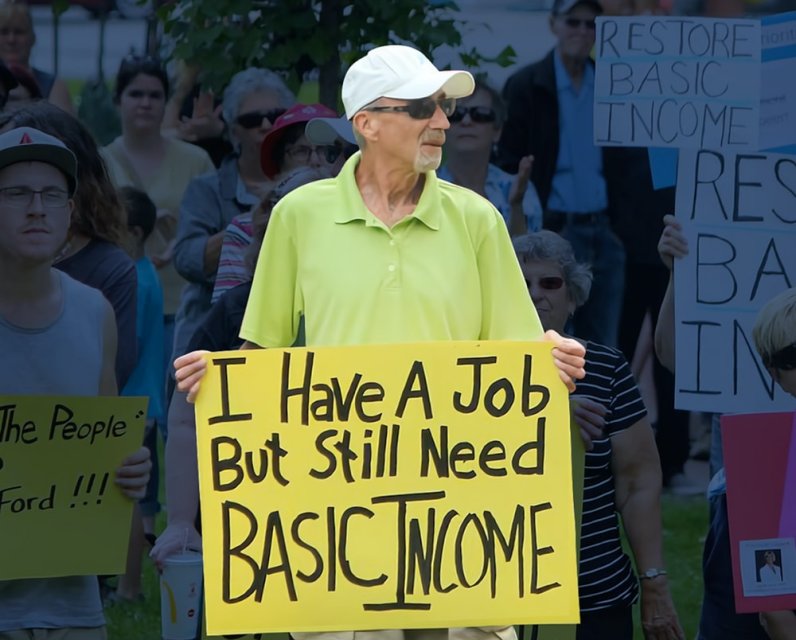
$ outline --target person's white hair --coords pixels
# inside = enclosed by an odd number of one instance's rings
[[[767,365],[774,354],[791,345],[796,343],[796,287],[786,290],[768,301],[758,313],[753,329],[753,338],[756,348],[762,359]]]
[[[277,73],[267,69],[252,67],[239,72],[233,76],[223,93],[222,104],[223,117],[229,128],[239,114],[240,103],[250,94],[262,91],[268,91],[276,93],[279,97],[282,106],[286,109],[294,105],[296,101],[296,97]]]
[[[569,296],[576,308],[581,306],[588,300],[593,278],[591,267],[586,264],[577,262],[572,245],[564,238],[558,234],[548,230],[541,230],[513,238],[513,245],[518,259],[521,264],[525,264],[536,261],[549,261],[558,265],[561,270]]]

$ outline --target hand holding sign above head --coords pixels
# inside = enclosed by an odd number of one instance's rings
[[[671,271],[673,270],[673,260],[676,258],[681,258],[688,254],[688,243],[682,231],[682,224],[672,215],[665,215],[663,221],[665,226],[657,246],[658,252],[661,259],[665,266]]]
[[[545,334],[545,339],[554,344],[552,354],[561,379],[571,393],[575,388],[575,380],[585,378],[585,347],[577,340],[563,337],[557,332],[549,329]]]
[[[194,402],[199,390],[201,380],[205,373],[207,367],[204,355],[210,352],[200,350],[191,352],[179,357],[174,361],[175,375],[178,390],[187,393],[189,402]]]

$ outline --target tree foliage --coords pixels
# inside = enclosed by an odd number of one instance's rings
[[[237,71],[252,66],[263,67],[282,72],[290,86],[296,90],[309,75],[317,72],[320,101],[336,109],[343,70],[372,46],[394,43],[411,44],[430,56],[440,45],[448,45],[458,52],[465,67],[475,67],[488,60],[505,66],[513,62],[514,52],[509,46],[491,59],[472,48],[463,52],[460,30],[465,21],[459,17],[459,7],[453,1],[397,0],[183,0],[160,7],[159,14],[167,41],[174,47],[171,56],[200,68],[203,85],[215,90],[221,89]]]

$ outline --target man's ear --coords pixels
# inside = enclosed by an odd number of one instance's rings
[[[378,139],[378,132],[379,128],[378,123],[378,119],[373,117],[371,113],[367,111],[359,111],[352,120],[352,125],[355,131],[358,131],[367,142],[371,142]]]

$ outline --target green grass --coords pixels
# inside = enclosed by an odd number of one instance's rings
[[[698,623],[702,592],[701,563],[702,544],[707,530],[707,504],[704,498],[680,498],[665,496],[663,501],[664,543],[669,582],[673,592],[673,597],[687,638],[695,637]],[[144,577],[144,602],[132,604],[117,604],[107,609],[109,640],[130,640],[153,639],[160,637],[159,586],[156,574],[151,564],[146,562]],[[643,638],[637,621],[636,638]],[[162,516],[158,524],[161,529],[164,524]],[[275,640],[286,636],[274,636]]]

